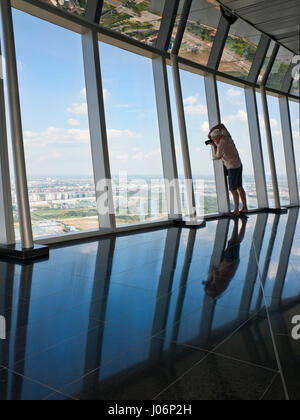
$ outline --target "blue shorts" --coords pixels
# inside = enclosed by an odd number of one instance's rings
[[[241,168],[233,169],[228,169],[228,176],[229,190],[231,191],[235,191],[243,187],[243,166],[239,167]]]

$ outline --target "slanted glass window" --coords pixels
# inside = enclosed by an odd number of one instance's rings
[[[290,204],[286,164],[284,151],[282,130],[278,98],[268,95],[267,100],[269,109],[272,137],[275,157],[275,161],[278,179],[280,198],[282,205],[288,205]]]
[[[282,47],[280,47],[276,58],[267,82],[267,87],[279,90],[283,87],[282,86],[284,79],[285,75],[286,75],[293,57],[293,53]]]
[[[205,145],[209,131],[208,113],[207,109],[204,77],[193,73],[181,70],[180,72],[184,102],[184,106],[187,129],[189,147],[193,177],[196,198],[197,210],[197,215],[218,213],[218,207],[213,162],[213,157],[211,147]]]
[[[27,167],[29,196],[34,236],[36,237],[99,229],[98,217],[96,203],[87,109],[81,39],[80,35],[44,21],[13,8],[13,13],[20,88],[20,93],[26,163]]]
[[[82,16],[84,16],[86,11],[87,4],[89,0],[39,0],[44,3],[57,7],[66,11],[72,13]]]
[[[152,60],[104,43],[99,43],[102,71],[110,162],[114,185],[114,200],[117,225],[141,223],[168,217],[166,207],[162,159],[153,74]]]
[[[179,54],[181,57],[202,65],[207,65],[212,47],[216,34],[221,15],[220,8],[220,4],[214,0],[194,0],[192,4],[191,9],[182,42]]]
[[[271,41],[270,45],[265,58],[264,63],[262,68],[258,79],[258,83],[262,83],[267,68],[275,46],[275,42],[273,41]]]
[[[240,88],[229,85],[222,82],[218,82],[218,87],[220,100],[221,118],[222,121],[230,132],[239,152],[243,164],[244,172],[244,185],[248,200],[248,207],[252,209],[257,209],[257,196],[252,153],[249,130],[247,109],[246,106],[244,90]]]
[[[165,0],[105,0],[103,4],[102,16],[101,17],[100,24],[106,28],[112,30],[149,45],[155,45],[160,29]]]
[[[250,25],[239,19],[232,25],[227,39],[219,68],[219,71],[245,80],[248,76],[254,60],[259,42],[262,34]]]

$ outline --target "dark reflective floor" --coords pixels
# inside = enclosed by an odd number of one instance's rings
[[[6,318],[7,340],[0,340],[0,400],[47,399],[51,400],[82,399],[116,400],[121,399],[194,400],[202,399],[269,400],[300,399],[300,342],[292,338],[292,318],[300,313],[300,246],[299,209],[294,209],[282,216],[262,214],[251,216],[247,222],[228,220],[209,222],[206,228],[197,231],[173,228],[52,249],[50,260],[23,267],[0,262],[0,315]]]

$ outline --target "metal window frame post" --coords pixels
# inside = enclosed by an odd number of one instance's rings
[[[257,105],[256,92],[254,87],[247,87],[243,90],[245,91],[245,95],[247,111],[247,116],[249,128],[251,146],[255,180],[256,186],[258,206],[261,209],[269,207],[269,203],[267,190],[267,186],[263,156],[262,142],[261,137]]]
[[[1,47],[1,40],[0,43],[0,123],[1,121],[0,128],[0,244],[11,245],[15,244],[15,237],[13,215],[12,200],[10,174],[8,148],[7,133],[6,118],[5,105],[4,86]]]
[[[14,35],[11,4],[11,0],[0,0],[0,11],[2,27],[3,43],[3,49],[5,54],[7,77],[7,86],[9,102],[9,108],[11,127],[12,143],[14,163],[16,189],[18,205],[22,249],[31,250],[34,248],[28,191],[25,157],[22,125],[20,103],[18,79],[15,44]]]
[[[181,201],[175,146],[171,110],[170,96],[166,63],[166,58],[159,56],[154,56],[152,60],[157,109],[160,135],[162,157],[166,191],[167,204],[169,219],[182,219]]]
[[[284,151],[286,164],[288,184],[290,199],[290,206],[299,206],[300,203],[299,198],[299,189],[298,185],[296,165],[295,158],[295,153],[293,141],[293,134],[292,129],[290,112],[288,98],[287,96],[280,96],[279,99],[279,104],[281,121],[283,140]]]
[[[102,81],[98,37],[98,32],[89,30],[82,34],[82,43],[84,67],[87,96],[88,113],[93,164],[99,222],[99,228],[111,231],[116,230],[115,212],[113,198],[113,193],[109,157],[106,123],[105,117],[104,100]],[[103,199],[107,194],[107,200],[102,203]]]

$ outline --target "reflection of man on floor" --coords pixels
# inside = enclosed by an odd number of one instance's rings
[[[218,267],[218,268],[213,267],[211,271],[211,275],[209,281],[205,283],[205,293],[212,298],[216,298],[220,296],[228,287],[231,281],[234,277],[236,273],[239,266],[240,260],[240,246],[245,236],[247,222],[246,218],[241,220],[242,225],[239,232],[239,219],[234,219],[234,227],[232,235],[227,247],[223,252],[222,259]]]

